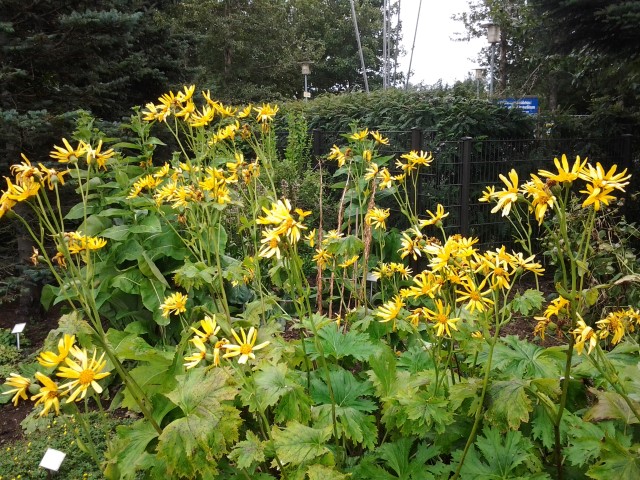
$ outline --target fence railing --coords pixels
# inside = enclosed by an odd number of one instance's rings
[[[478,237],[485,246],[508,243],[513,239],[509,222],[498,214],[490,214],[492,206],[478,201],[484,189],[489,185],[502,186],[499,176],[515,169],[521,181],[539,169],[553,167],[553,159],[565,153],[571,162],[579,155],[583,158],[588,157],[591,163],[600,162],[605,166],[615,163],[622,169],[627,167],[632,173],[634,162],[639,162],[636,138],[631,135],[609,138],[575,138],[561,139],[549,138],[492,140],[467,137],[454,141],[436,142],[434,132],[414,129],[407,131],[380,132],[390,139],[390,146],[380,153],[398,155],[413,150],[431,151],[435,159],[427,171],[421,174],[418,185],[419,211],[433,210],[439,202],[451,213],[446,223],[448,231]],[[343,132],[330,132],[313,129],[313,153],[318,159],[326,154],[334,143],[344,143]]]

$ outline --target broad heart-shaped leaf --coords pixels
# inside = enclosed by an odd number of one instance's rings
[[[552,378],[561,376],[566,354],[558,348],[543,348],[521,339],[516,336],[511,335],[502,339],[495,347],[493,357],[493,368],[518,378]],[[485,359],[486,355],[481,355],[481,360]]]
[[[181,364],[168,365],[162,357],[151,360],[147,360],[147,362],[132,369],[129,373],[144,392],[150,397],[158,393],[165,393],[170,391],[176,386],[176,374],[183,369]],[[123,408],[128,408],[134,411],[139,411],[138,405],[130,394],[128,388],[124,392],[124,398],[122,404]]]
[[[107,333],[107,339],[120,360],[150,361],[159,364],[165,361],[167,366],[172,363],[173,353],[168,351],[164,351],[150,346],[147,342],[135,333],[122,332],[115,329],[109,329]]]
[[[589,387],[589,391],[597,397],[597,403],[594,405],[585,413],[584,418],[585,421],[613,419],[621,420],[628,425],[633,424],[637,424],[638,420],[629,406],[621,395],[615,392],[600,391]],[[631,401],[637,411],[640,410],[640,403]]]
[[[335,409],[339,435],[343,436],[357,443],[362,443],[368,448],[373,448],[377,434],[377,429],[375,425],[375,417],[365,414],[375,409],[375,404],[370,400],[361,397],[373,394],[373,387],[368,381],[360,382],[348,371],[342,369],[330,372],[329,376],[336,405]],[[331,396],[327,384],[317,378],[312,381],[312,398],[319,404],[316,408],[318,419],[318,426],[332,426],[332,419]]]
[[[607,436],[600,456],[601,460],[598,464],[587,471],[587,476],[597,480],[608,480],[612,479],[619,480],[636,480],[640,478],[640,455],[637,454],[640,449],[640,444],[634,444],[629,449],[613,438]]]
[[[130,269],[112,279],[111,286],[112,288],[116,288],[130,294],[139,294],[142,282],[147,278],[137,269]]]
[[[192,478],[199,474],[203,477],[217,474],[217,459],[228,452],[230,447],[238,438],[238,430],[241,423],[240,412],[234,407],[223,402],[235,399],[237,392],[237,388],[228,384],[232,375],[223,367],[207,374],[204,369],[194,369],[187,374],[177,376],[177,389],[165,395],[183,411],[184,417],[176,419],[164,428],[157,447],[158,457],[166,462],[168,475],[175,478],[185,477]]]
[[[334,468],[318,464],[310,465],[306,473],[309,480],[346,480],[352,477],[345,474],[341,473],[334,469]]]
[[[357,360],[362,361],[368,359],[374,349],[373,345],[369,340],[368,335],[351,330],[345,333],[338,329],[337,325],[333,322],[321,329],[318,333],[325,356],[339,360],[346,357],[350,356]],[[307,353],[313,358],[317,358],[318,354],[316,350],[315,344],[312,339],[307,339]]]
[[[550,479],[548,475],[542,472],[542,464],[534,454],[533,444],[519,432],[509,431],[504,434],[499,430],[487,427],[483,431],[483,436],[480,436],[470,449],[461,470],[461,480],[516,479]],[[454,453],[454,461],[459,462],[461,455],[461,450]]]
[[[237,443],[229,455],[229,459],[235,462],[238,468],[243,469],[250,469],[254,464],[263,462],[265,460],[264,445],[258,436],[251,431],[249,429],[246,434],[246,440]]]
[[[326,444],[331,436],[331,427],[319,428],[313,428],[305,426],[297,422],[290,422],[283,430],[275,426],[272,429],[272,435],[275,449],[281,462],[285,465],[289,464],[296,465],[307,463],[329,451]]]
[[[407,422],[407,427],[411,428],[411,433],[423,438],[428,435],[432,434],[431,430],[435,430],[436,433],[441,434],[445,432],[447,425],[453,424],[453,413],[450,409],[450,405],[448,401],[441,397],[435,397],[432,392],[421,390],[410,389],[398,396],[399,404],[403,407],[407,418],[413,422]]]
[[[109,443],[109,448],[105,454],[105,458],[107,465],[107,469],[113,472],[113,478],[118,478],[124,480],[132,479],[136,478],[136,472],[140,467],[140,461],[148,446],[159,434],[151,425],[148,421],[142,419],[130,425],[116,427],[116,438]]]
[[[495,381],[490,384],[489,391],[490,405],[484,416],[493,424],[503,429],[509,428],[515,430],[517,430],[521,422],[528,422],[529,418],[529,413],[532,409],[531,401],[528,397],[525,389],[528,385],[528,382],[515,379],[504,381]]]

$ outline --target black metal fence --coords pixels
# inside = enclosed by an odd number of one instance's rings
[[[580,138],[564,139],[546,138],[497,140],[465,138],[455,141],[437,142],[433,131],[412,130],[408,131],[380,132],[390,139],[390,146],[380,153],[398,155],[413,150],[432,151],[435,160],[419,180],[419,211],[434,210],[439,202],[450,214],[446,222],[448,231],[478,237],[485,246],[512,242],[512,234],[509,222],[498,213],[491,214],[491,205],[478,201],[483,192],[488,185],[504,186],[499,178],[500,173],[506,175],[511,169],[515,169],[521,181],[539,169],[553,167],[553,159],[566,153],[571,165],[578,154],[583,159],[588,157],[591,163],[600,162],[607,168],[615,162],[620,169],[627,168],[632,174],[635,166],[640,160],[637,139],[630,135],[611,138]],[[345,143],[341,132],[332,132],[313,130],[313,152],[318,158],[327,153],[331,145]]]

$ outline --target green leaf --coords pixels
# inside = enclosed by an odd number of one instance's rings
[[[447,426],[453,423],[453,413],[450,409],[449,401],[440,397],[433,396],[431,392],[423,391],[413,391],[406,395],[399,396],[398,401],[404,408],[408,419],[415,421],[410,423],[412,432],[423,439],[432,428],[436,433],[441,434],[445,432]]]
[[[331,427],[319,428],[311,428],[303,425],[297,422],[290,422],[285,429],[280,429],[275,426],[272,429],[272,435],[275,449],[280,459],[283,464],[301,465],[329,452],[326,443],[331,436]]]
[[[495,425],[501,428],[509,428],[515,430],[519,428],[521,422],[528,422],[529,418],[529,413],[532,409],[531,402],[526,393],[527,382],[515,379],[505,381],[493,381],[489,387],[490,405],[485,414],[486,418]]]
[[[341,473],[331,467],[324,466],[319,464],[315,464],[308,467],[307,472],[308,480],[345,480],[351,477]]]
[[[368,335],[351,330],[345,333],[341,330],[333,322],[319,331],[318,335],[321,340],[322,346],[325,356],[339,360],[346,357],[352,357],[357,360],[362,361],[368,359],[374,349],[373,345],[369,340]],[[317,353],[315,347],[315,343],[310,339],[308,339],[307,353],[313,358],[317,358]]]
[[[150,278],[154,278],[168,288],[171,287],[170,286],[165,277],[160,271],[155,263],[143,249],[139,258],[138,256],[138,265],[142,273],[146,276]]]
[[[157,438],[159,434],[151,425],[148,421],[141,419],[130,425],[116,427],[116,438],[109,442],[109,448],[105,454],[105,458],[107,465],[118,470],[118,475],[114,477],[124,480],[132,479],[136,478],[136,473],[140,467],[140,460],[151,442]]]
[[[238,429],[241,423],[240,412],[233,406],[221,403],[234,399],[238,389],[228,384],[232,374],[223,368],[207,374],[205,369],[195,369],[184,375],[178,375],[176,389],[166,395],[173,403],[179,406],[185,416],[177,419],[164,427],[157,446],[158,457],[167,463],[167,473],[175,478],[181,476],[192,478],[198,474],[205,477],[217,474],[217,460],[229,452],[229,447],[238,439]]]
[[[493,360],[493,368],[518,378],[552,378],[560,376],[564,365],[565,358],[565,353],[558,348],[543,348],[521,339],[516,336],[511,335],[504,338],[495,346]]]
[[[121,290],[126,293],[133,294],[139,294],[141,286],[146,277],[137,269],[130,269],[113,278],[111,285],[114,288]]]
[[[367,372],[370,380],[374,386],[378,396],[383,399],[394,394],[396,387],[396,356],[389,346],[384,346],[378,349],[376,353],[370,357],[369,364],[372,370]]]
[[[260,463],[265,460],[264,445],[258,437],[252,431],[248,430],[246,434],[246,440],[237,443],[229,455],[229,459],[235,462],[239,469],[251,469],[256,463]]]
[[[563,430],[566,431],[567,438],[566,442],[567,446],[563,449],[563,453],[572,465],[582,467],[592,462],[600,456],[601,450],[604,445],[603,440],[605,436],[605,430],[601,427],[606,427],[606,424],[597,425],[586,421],[575,415],[564,415],[563,420],[567,419],[567,425],[563,425]]]
[[[637,454],[640,449],[640,444],[635,444],[630,448],[626,448],[616,440],[607,436],[601,454],[601,459],[599,463],[587,471],[587,476],[597,480],[608,480],[612,479],[621,480],[637,480],[640,476],[640,455]]]
[[[172,352],[165,351],[152,347],[143,339],[135,333],[122,332],[115,329],[109,329],[107,333],[107,338],[109,343],[120,360],[152,361],[157,364],[164,362],[168,365],[172,363],[173,356]]]
[[[515,313],[516,312],[526,316],[530,315],[532,313],[540,310],[545,300],[544,295],[538,289],[528,289],[522,294],[516,293],[510,303],[511,311]]]
[[[116,241],[121,241],[128,237],[130,233],[130,225],[117,225],[106,229],[100,232],[100,236],[106,238]]]

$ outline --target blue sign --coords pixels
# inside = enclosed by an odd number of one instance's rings
[[[535,115],[539,113],[539,101],[538,97],[526,97],[522,98],[511,98],[499,99],[498,103],[510,109],[517,108],[521,110],[530,115]]]

